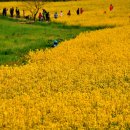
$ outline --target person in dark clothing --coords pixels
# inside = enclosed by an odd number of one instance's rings
[[[53,43],[52,47],[56,47],[58,45],[58,41],[56,40],[54,40]]]
[[[28,15],[24,17],[26,18],[24,19],[29,20],[30,18],[30,16]]]
[[[15,13],[16,11],[16,17],[19,18],[20,16],[20,12],[18,8],[16,7]]]
[[[13,17],[14,13],[14,8],[12,8],[14,7],[10,8],[10,16]]]
[[[77,14],[78,16],[80,12],[79,7],[76,12]]]
[[[7,14],[7,9],[5,8],[3,8],[3,13],[2,11],[3,16],[6,16]]]
[[[20,18],[20,10],[18,9],[17,15],[18,13],[18,18]]]
[[[48,11],[46,14],[46,21],[50,22],[48,21],[50,21],[50,15]]]
[[[67,14],[69,17],[71,14],[70,9]]]

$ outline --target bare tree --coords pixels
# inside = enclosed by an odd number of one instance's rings
[[[36,17],[40,9],[44,7],[42,6],[46,3],[42,0],[33,0],[29,1],[25,1],[24,4],[26,9],[27,7],[27,10],[29,10],[31,14],[34,21],[36,20]]]

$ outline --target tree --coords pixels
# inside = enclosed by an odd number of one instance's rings
[[[30,1],[26,1],[24,2],[25,6],[27,9],[28,10],[29,10],[31,14],[34,21],[36,20],[36,17],[40,9],[44,7],[42,6],[46,3],[44,1],[40,0],[32,0]]]

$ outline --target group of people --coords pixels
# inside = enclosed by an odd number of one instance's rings
[[[83,9],[82,8],[78,8],[76,12],[77,14],[78,15],[83,13]]]
[[[19,18],[20,16],[20,11],[17,6],[15,10],[16,13],[16,17]],[[13,17],[14,17],[14,7],[11,7],[10,10],[10,16]],[[3,10],[2,15],[4,16],[8,15],[7,14],[8,9],[7,8],[3,8]]]
[[[50,21],[50,13],[48,12],[44,9],[43,8],[42,12],[40,12],[38,16],[40,22],[41,21]],[[11,9],[10,7],[10,16],[13,17],[14,17],[14,10],[16,14],[16,18],[20,18],[20,9],[19,11],[18,7],[16,7],[15,11],[13,6]],[[54,14],[54,18],[56,19],[60,16],[61,18],[63,15],[63,11],[60,11],[60,12],[59,16],[58,14],[56,11]],[[76,14],[79,15],[83,13],[85,11],[81,8],[79,8],[76,10]],[[8,9],[7,8],[3,8],[3,13],[2,11],[3,16],[6,16],[7,14]],[[29,19],[29,15],[27,16],[25,16],[25,12],[23,9],[23,17],[27,19]],[[114,8],[112,4],[110,4],[109,9],[111,12],[113,9]],[[68,16],[71,16],[71,12],[70,9],[67,13]],[[106,13],[106,11],[103,12]]]
[[[83,9],[82,8],[78,8],[76,11],[77,15],[82,14],[83,13]],[[58,13],[56,11],[54,14],[54,18],[57,19],[58,17]],[[71,12],[70,9],[67,13],[68,16],[71,16]],[[63,15],[63,11],[60,11],[60,17],[64,16]]]
[[[48,12],[44,9],[43,8],[42,12],[39,13],[38,16],[39,21],[50,21],[50,13]],[[15,10],[14,7],[11,7],[10,10],[10,17],[14,17],[14,10],[16,14],[16,18],[20,18],[20,11],[17,6]],[[56,11],[54,14],[54,18],[56,19],[60,16],[61,18],[63,15],[63,11],[60,11],[60,12],[59,16],[58,14]],[[82,8],[78,8],[76,12],[77,14],[78,15],[83,13],[83,9]],[[7,14],[8,9],[7,8],[3,8],[3,13],[2,11],[3,16],[6,16]],[[25,16],[25,12],[23,9],[23,16],[24,18],[29,19],[29,16]],[[72,15],[71,14],[70,9],[67,13],[68,16]]]
[[[56,11],[54,14],[54,18],[57,19],[58,17],[58,13]],[[60,11],[60,17],[64,16],[63,15],[63,11]]]
[[[41,21],[50,21],[50,13],[48,12],[44,9],[43,8],[42,13],[40,12],[38,16],[40,22]]]
[[[41,11],[38,16],[40,22],[41,21],[50,21],[50,16],[49,12],[47,12],[44,8],[41,14]],[[60,11],[60,13],[58,16],[58,12],[56,12],[54,13],[54,17],[56,20],[59,16],[62,17],[63,15],[63,11]],[[83,13],[83,9],[82,8],[78,8],[77,12],[77,16],[78,15]],[[70,9],[67,13],[68,16],[72,15],[71,14]]]

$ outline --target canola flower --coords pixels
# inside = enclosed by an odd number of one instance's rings
[[[129,36],[130,30],[130,26],[125,26],[112,29],[108,29],[87,33],[88,32],[82,33],[74,39],[67,41],[61,43],[57,48],[37,51],[38,52],[30,52],[28,56],[29,58],[28,64],[23,66],[0,66],[0,129],[5,129],[66,129],[130,129],[130,66],[130,41]]]
[[[60,18],[55,22],[66,22],[66,24],[86,26],[115,25],[123,25],[120,27],[110,28],[93,32],[86,32],[82,33],[74,39],[60,43],[56,48],[43,50],[38,50],[35,52],[30,51],[27,56],[28,64],[19,66],[0,66],[0,129],[27,130],[25,129],[33,130],[37,129],[41,130],[46,129],[55,129],[53,130],[61,129],[65,130],[68,129],[72,130],[77,129],[81,130],[88,129],[105,129],[116,130],[120,129],[125,130],[130,129],[130,37],[129,39],[130,32],[130,26],[127,17],[129,13],[128,4],[129,1],[120,0],[119,2],[113,1],[118,8],[118,10],[114,9],[119,13],[108,14],[104,16],[100,7],[104,10],[109,5],[107,0],[104,4],[100,5],[101,1],[99,0],[96,2],[88,0],[89,1],[79,1],[79,3],[73,2],[65,2],[66,5],[63,11],[67,11],[69,5],[75,10],[80,4],[83,8],[87,7],[89,11],[85,11],[83,15],[79,17],[84,18],[82,21],[78,21],[78,16],[67,17]],[[58,3],[53,3],[55,8],[51,9],[49,3],[45,7],[52,12],[56,9],[60,11],[64,3],[60,2]],[[122,12],[119,5],[123,6]],[[95,18],[91,20],[90,15]],[[92,11],[90,7],[94,7]],[[106,16],[106,20],[102,19]]]

